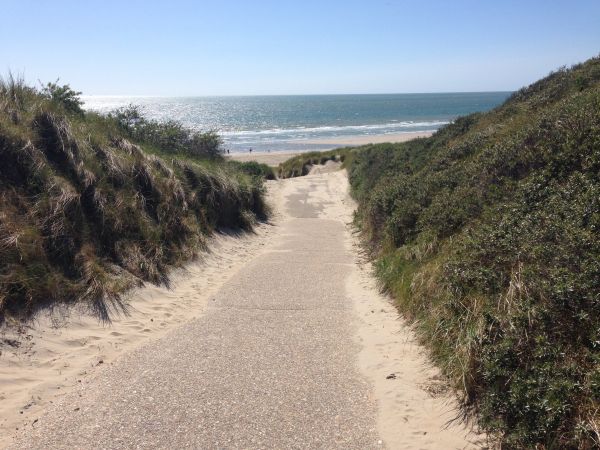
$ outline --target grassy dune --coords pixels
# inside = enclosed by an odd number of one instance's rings
[[[428,345],[435,360],[463,396],[464,413],[476,412],[483,428],[508,448],[591,448],[600,446],[600,57],[580,65],[558,71],[520,91],[492,111],[461,118],[429,138],[397,144],[383,144],[360,147],[345,155],[352,191],[359,204],[355,219],[376,261],[376,271],[384,289],[395,297],[398,307],[414,323],[422,341]],[[332,155],[314,154],[308,159],[303,155],[279,166],[281,176],[296,176],[306,172],[305,166]]]
[[[277,169],[277,174],[279,178],[291,178],[301,176],[308,174],[312,165],[323,164],[331,160],[336,161],[340,161],[346,165],[346,158],[353,150],[350,148],[343,148],[322,152],[310,152],[302,153],[291,158],[280,164]]]
[[[192,133],[175,123],[162,124],[144,120],[133,107],[107,117],[82,111],[77,92],[51,83],[42,89],[34,89],[11,77],[0,83],[0,277],[0,323],[8,317],[25,318],[41,307],[62,303],[84,302],[104,320],[108,320],[111,312],[126,309],[122,293],[141,282],[168,283],[168,269],[191,259],[204,247],[207,236],[217,228],[250,228],[267,214],[262,183],[265,167],[224,161],[220,154],[219,137],[213,133]]]

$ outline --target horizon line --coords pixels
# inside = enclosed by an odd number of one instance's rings
[[[419,92],[397,92],[375,93],[330,93],[308,94],[199,94],[177,95],[138,94],[81,94],[82,98],[88,97],[133,98],[178,98],[201,97],[207,98],[228,97],[273,97],[316,96],[350,96],[389,95],[402,95],[455,94],[474,94],[497,93],[513,93],[517,90],[496,90],[482,91],[441,91]]]

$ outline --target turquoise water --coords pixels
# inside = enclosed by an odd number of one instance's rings
[[[125,97],[87,96],[83,98],[87,109],[106,112],[131,104],[139,105],[147,117],[159,120],[177,120],[196,130],[216,130],[223,136],[225,147],[233,152],[246,151],[251,147],[255,151],[315,150],[331,148],[331,144],[314,142],[321,139],[417,132],[435,130],[460,116],[474,112],[489,110],[503,102],[510,92],[489,92],[485,93],[406,94],[280,96],[224,97]]]

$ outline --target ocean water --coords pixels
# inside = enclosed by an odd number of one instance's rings
[[[277,96],[218,97],[134,97],[84,96],[85,108],[104,113],[131,104],[140,106],[145,116],[159,120],[178,120],[188,127],[199,131],[216,130],[223,138],[225,147],[233,152],[246,152],[251,148],[255,151],[301,151],[330,149],[336,145],[318,141],[361,136],[433,131],[459,117],[473,112],[490,110],[501,103],[509,96],[510,92],[487,92],[481,93],[410,94]]]

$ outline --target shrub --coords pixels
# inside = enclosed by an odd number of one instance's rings
[[[73,91],[68,84],[60,86],[57,81],[53,83],[50,82],[43,86],[41,92],[42,95],[47,97],[51,101],[63,107],[66,112],[80,115],[84,113],[82,108],[83,102],[80,98],[81,92]]]
[[[116,122],[117,126],[131,138],[154,146],[161,151],[167,153],[177,153],[186,154],[192,157],[210,159],[220,159],[223,153],[221,137],[215,131],[198,132],[185,128],[182,124],[176,121],[161,122],[144,118],[143,114],[140,108],[134,105],[128,105],[109,114],[110,118]]]
[[[228,162],[238,168],[238,169],[247,174],[259,178],[269,180],[275,179],[275,174],[273,168],[265,164],[259,163],[255,161],[241,162],[232,160]]]

